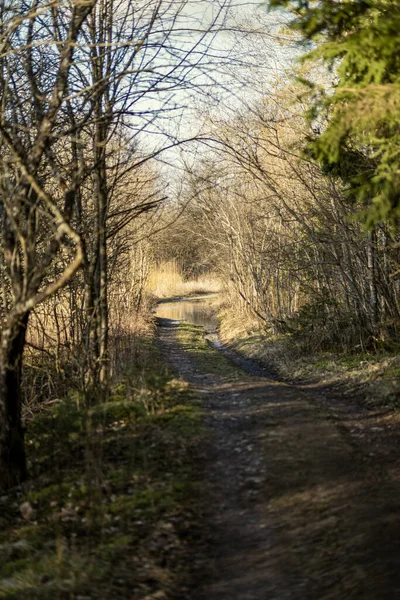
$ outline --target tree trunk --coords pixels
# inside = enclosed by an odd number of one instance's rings
[[[376,244],[377,240],[375,228],[370,233],[367,245],[368,278],[369,287],[370,307],[371,319],[373,330],[375,330],[379,319],[379,309],[377,287]]]
[[[111,112],[109,97],[110,89],[100,86],[99,93],[94,97],[92,105],[95,118],[94,127],[93,152],[94,160],[94,199],[97,221],[96,257],[98,269],[96,284],[96,313],[97,335],[99,346],[99,353],[98,357],[99,365],[99,390],[103,399],[107,399],[109,379],[108,318],[107,227],[108,198],[107,179],[106,149],[110,125],[109,116]],[[111,56],[103,51],[103,46],[111,42],[113,22],[113,3],[102,0],[93,12],[91,24],[92,48],[92,76],[95,83],[103,82],[110,74]]]
[[[99,313],[98,317],[99,361],[100,372],[99,377],[100,386],[104,394],[107,395],[109,380],[109,363],[108,340],[108,288],[107,284],[108,280],[107,267],[107,236],[106,223],[108,206],[107,205],[106,166],[105,162],[104,147],[106,137],[103,131],[100,140],[101,145],[100,148],[101,153],[98,160],[97,189],[98,215],[99,223],[98,227],[99,231],[99,270],[98,291]]]
[[[0,488],[5,489],[17,484],[26,479],[27,473],[24,439],[24,432],[21,419],[22,399],[21,389],[22,369],[22,361],[29,313],[15,318],[10,324],[3,329],[1,337],[0,392]]]
[[[85,315],[86,325],[84,333],[85,345],[85,358],[83,368],[84,388],[87,390],[92,390],[98,385],[99,375],[99,349],[98,328],[97,324],[98,320],[98,307],[96,306],[97,296],[96,273],[97,269],[95,264],[85,263],[84,265],[85,279]]]

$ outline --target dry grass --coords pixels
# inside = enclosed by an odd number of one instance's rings
[[[149,275],[147,285],[147,291],[158,298],[163,298],[187,296],[203,293],[220,292],[222,288],[222,284],[216,277],[211,275],[202,277],[192,280],[185,280],[176,262],[174,261],[168,261],[160,264],[153,268]]]
[[[29,419],[42,410],[55,399],[66,396],[72,390],[84,391],[89,360],[84,341],[82,324],[86,319],[81,295],[76,297],[76,305],[71,304],[70,298],[64,290],[55,297],[39,306],[31,317],[27,333],[27,342],[24,354],[23,396],[24,400],[24,417]],[[144,294],[139,305],[129,286],[123,288],[110,285],[109,302],[109,362],[111,385],[117,380],[122,370],[136,362],[143,340],[152,339],[154,334],[153,299]]]

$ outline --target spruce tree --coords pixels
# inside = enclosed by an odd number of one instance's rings
[[[333,72],[335,82],[331,88],[323,90],[315,88],[308,118],[321,124],[320,133],[310,141],[309,149],[325,168],[335,171],[347,182],[350,194],[364,206],[363,215],[370,226],[381,221],[397,222],[400,217],[400,2],[396,0],[320,0],[314,3],[303,0],[270,0],[270,7],[283,7],[293,12],[291,26],[301,34],[302,41],[307,47],[304,58],[321,62]]]

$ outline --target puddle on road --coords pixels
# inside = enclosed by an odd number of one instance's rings
[[[214,309],[218,296],[217,294],[206,294],[208,295],[198,296],[162,302],[157,306],[156,316],[162,318],[170,319],[176,321],[184,321],[196,325],[202,326],[208,332],[212,332],[216,331],[218,325],[218,321],[215,315]]]

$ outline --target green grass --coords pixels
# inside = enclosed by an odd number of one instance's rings
[[[205,436],[199,402],[184,381],[176,379],[163,363],[158,347],[150,340],[143,342],[136,364],[128,367],[105,404],[86,406],[84,396],[74,393],[51,404],[28,425],[27,444],[32,480],[21,490],[14,490],[0,498],[0,597],[15,600],[54,600],[81,597],[136,599],[157,592],[173,590],[181,579],[179,562],[183,544],[182,533],[196,509],[201,490],[194,462],[198,448]],[[23,518],[20,507],[29,502],[30,514]]]
[[[204,330],[202,327],[185,323],[181,323],[178,328],[177,337],[179,343],[185,350],[196,362],[200,369],[207,373],[225,376],[232,378],[243,378],[243,372],[232,364],[224,355],[213,348],[210,345],[204,338]]]

